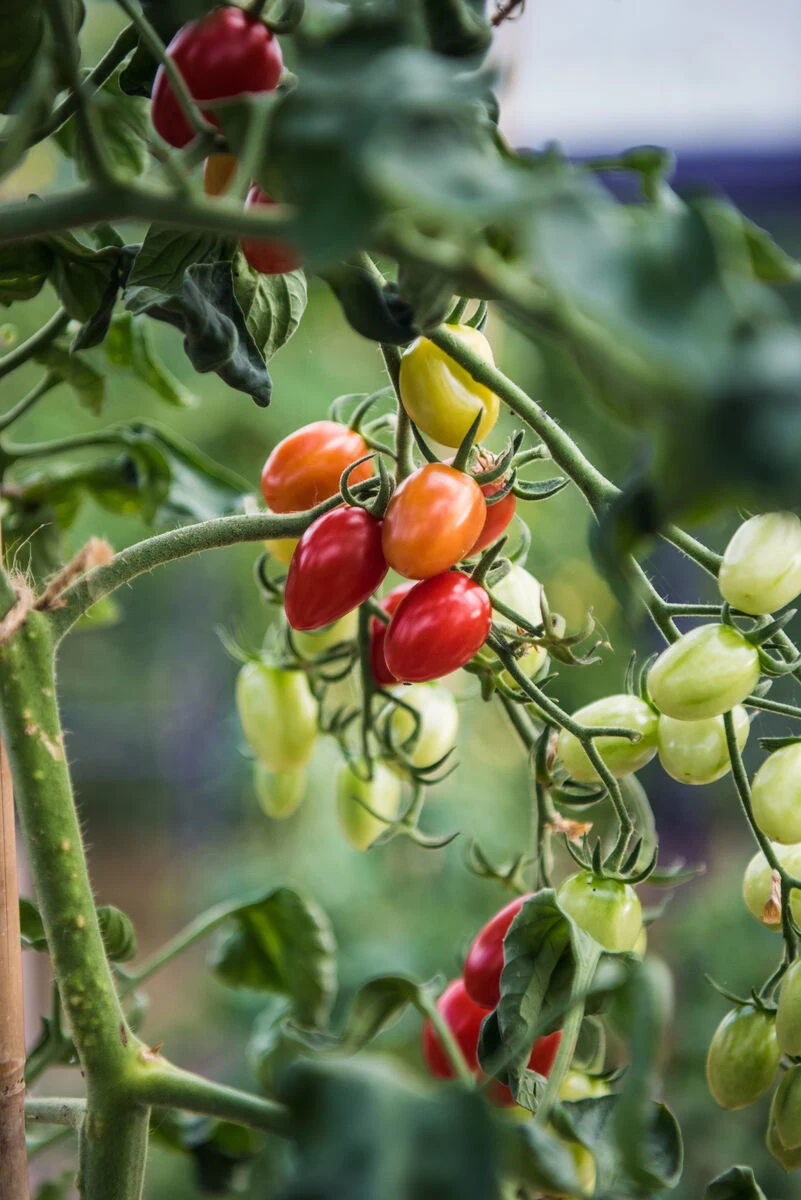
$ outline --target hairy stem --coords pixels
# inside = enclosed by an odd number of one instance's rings
[[[10,351],[0,359],[0,379],[4,378],[18,368],[26,363],[49,345],[66,327],[69,321],[69,315],[64,308],[59,308],[40,329],[24,342]]]
[[[81,1099],[44,1097],[46,1098],[30,1098],[26,1101],[25,1108],[26,1121],[65,1126],[75,1129],[79,1129],[84,1118],[86,1107],[85,1101]]]
[[[169,1107],[211,1116],[284,1136],[288,1134],[288,1112],[284,1106],[276,1102],[209,1081],[177,1067],[151,1052],[145,1052],[135,1083],[136,1094],[146,1104],[155,1107]]]

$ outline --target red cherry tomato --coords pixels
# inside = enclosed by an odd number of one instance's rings
[[[341,476],[348,466],[369,454],[367,445],[358,433],[334,421],[322,420],[305,426],[283,439],[269,454],[261,475],[261,489],[266,504],[275,513],[306,511],[339,492]],[[365,462],[353,470],[349,479],[352,484],[368,479],[372,473],[372,462]]]
[[[403,481],[393,495],[387,508],[384,521],[383,542],[384,554],[390,565],[399,573],[413,579],[426,579],[446,571],[462,559],[479,536],[485,520],[486,508],[480,488],[472,477],[445,464],[424,465]]]
[[[472,557],[478,554],[498,539],[505,530],[511,521],[516,509],[516,497],[510,492],[494,504],[485,507],[485,521],[481,532],[469,551],[466,557]],[[480,490],[485,498],[493,495],[502,489],[506,481],[502,479],[482,485]]]
[[[363,509],[355,507],[340,507],[319,517],[303,534],[292,556],[285,587],[284,606],[289,625],[298,630],[318,629],[339,619],[367,599],[380,585],[388,569],[381,551],[381,522]]]
[[[370,624],[370,650],[372,671],[375,682],[381,687],[389,686],[398,682],[394,675],[388,669],[384,654],[384,643],[388,627],[386,623],[375,617],[371,617]],[[408,581],[391,590],[381,602],[381,606],[390,617],[394,613],[404,596],[416,585],[413,581]]]
[[[384,641],[384,651],[387,668],[399,680],[405,682],[422,682],[439,678],[463,666],[481,647],[489,634],[491,621],[491,603],[484,588],[462,573],[451,571],[420,582],[403,598],[392,618]]]
[[[241,243],[242,252],[249,265],[262,274],[267,275],[279,275],[300,268],[301,260],[296,250],[291,245],[277,240],[244,238]],[[245,204],[246,210],[259,206],[275,205],[276,201],[254,184],[249,190]]]
[[[168,44],[167,53],[180,71],[193,98],[200,101],[210,101],[273,90],[277,87],[282,69],[282,57],[279,43],[263,23],[238,7],[220,7],[200,20],[184,25]],[[159,135],[172,146],[182,148],[196,136],[186,118],[163,68],[159,65],[152,93],[152,121]],[[211,112],[206,112],[207,119],[214,124],[219,124]]]
[[[450,984],[437,1002],[437,1008],[452,1031],[470,1070],[478,1077],[482,1075],[478,1062],[477,1051],[481,1025],[488,1012],[474,1003],[467,994],[463,979],[457,979]],[[422,1046],[424,1058],[429,1070],[436,1078],[447,1079],[453,1078],[454,1072],[430,1021],[426,1020],[423,1025]],[[547,1077],[552,1069],[561,1038],[561,1030],[538,1039],[534,1044],[528,1064],[530,1068]],[[514,1105],[515,1101],[508,1086],[496,1081],[488,1092],[492,1102],[502,1107]]]
[[[495,1009],[500,999],[500,978],[504,962],[503,947],[504,938],[514,919],[530,895],[525,895],[516,898],[499,911],[482,929],[474,940],[466,957],[463,974],[465,986],[468,994],[473,1001],[488,1010]]]

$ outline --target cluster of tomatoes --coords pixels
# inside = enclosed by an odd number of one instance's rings
[[[183,79],[191,97],[202,106],[247,95],[274,91],[279,86],[283,65],[281,49],[274,35],[260,19],[239,7],[225,6],[215,9],[202,19],[185,24],[167,46],[166,53]],[[151,103],[152,122],[157,132],[171,147],[184,148],[196,135],[186,116],[166,71],[161,64],[155,78]],[[300,266],[300,259],[294,248],[280,241],[260,239],[242,239],[242,251],[249,264],[263,275],[283,274]],[[220,196],[230,188],[237,167],[237,160],[229,154],[214,154],[205,159],[203,180],[205,193]],[[254,184],[249,190],[245,202],[245,209],[275,204],[273,198]],[[204,109],[204,116],[211,125],[219,125],[214,112]]]

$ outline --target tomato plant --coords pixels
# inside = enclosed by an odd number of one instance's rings
[[[198,21],[183,26],[168,45],[166,52],[182,76],[193,98],[200,101],[210,101],[275,90],[282,70],[282,57],[279,44],[265,25],[253,16],[234,6],[222,6]],[[151,112],[154,126],[162,138],[171,145],[180,148],[191,141],[194,134],[162,63],[157,72],[153,88]],[[216,122],[213,114],[205,114],[209,120]]]
[[[404,682],[424,682],[440,678],[465,665],[482,646],[489,632],[491,617],[490,600],[484,588],[462,572],[453,571],[434,576],[419,583],[402,598],[390,622],[384,645],[385,660],[388,668],[395,678]]]
[[[412,579],[425,579],[448,570],[466,556],[481,533],[485,520],[486,508],[480,488],[470,475],[443,464],[426,464],[404,480],[392,497],[384,517],[382,544],[385,557],[390,566],[400,574]]]
[[[775,1016],[750,1006],[744,1006],[730,1012],[716,1029],[710,1044],[707,1059],[707,1082],[713,1097],[720,1106],[726,1109],[739,1109],[753,1104],[771,1087],[777,1072],[781,1056],[776,1037]]]
[[[381,548],[381,522],[363,509],[348,507],[336,509],[318,518],[302,536],[291,558],[284,597],[285,612],[290,625],[296,630],[315,630],[340,619],[370,596],[379,586],[388,570]]]

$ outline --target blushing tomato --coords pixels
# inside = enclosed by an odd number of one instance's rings
[[[388,670],[399,680],[405,682],[424,682],[442,677],[459,668],[471,659],[487,638],[491,623],[491,604],[486,590],[464,574],[452,570],[418,583],[404,596],[391,620],[383,646]]]
[[[504,907],[483,927],[474,940],[466,957],[463,972],[465,989],[473,1002],[488,1010],[494,1009],[500,1001],[500,979],[504,962],[504,939],[514,919],[526,901],[533,893],[516,898]]]
[[[388,624],[375,617],[371,617],[369,626],[370,634],[370,652],[373,677],[378,686],[385,687],[397,683],[396,679],[388,669],[384,653],[384,644],[388,628]],[[404,597],[415,585],[414,581],[407,581],[391,590],[380,603],[381,607],[391,617]]]
[[[324,514],[311,524],[301,538],[291,560],[284,592],[284,606],[287,618],[293,629],[304,630],[318,629],[340,619],[374,593],[386,575],[387,567],[381,549],[381,522],[362,508],[341,507]]]
[[[581,872],[568,877],[559,887],[557,897],[560,908],[574,920],[576,924],[610,952],[624,952],[632,950],[637,942],[642,925],[642,912],[639,898],[631,885],[616,880],[599,877],[590,872]]]
[[[760,514],[744,522],[732,537],[725,551],[719,573],[719,586],[722,597],[733,607],[752,615],[772,613],[788,604],[801,594],[801,521],[797,515],[787,512]]]
[[[225,6],[215,9],[202,19],[185,24],[171,40],[166,52],[176,65],[194,99],[200,101],[211,101],[274,90],[279,82],[283,65],[280,46],[270,30],[259,20],[238,7]],[[186,145],[195,137],[163,68],[159,66],[153,86],[151,114],[155,129],[166,142],[179,149]],[[207,119],[214,124],[219,124],[212,113],[205,113]]]
[[[281,820],[293,815],[303,801],[306,788],[306,773],[303,767],[275,773],[269,771],[261,764],[257,762],[254,769],[254,786],[261,810],[270,818]]]
[[[783,747],[771,753],[757,771],[752,782],[752,797],[753,815],[758,826],[771,840],[787,845],[801,842],[801,743],[794,743]]]
[[[231,185],[237,169],[237,160],[235,156],[227,153],[215,153],[210,155],[205,159],[203,169],[203,189],[205,194],[215,196],[224,194]]]
[[[288,771],[304,766],[312,755],[318,733],[317,704],[311,693],[306,676],[300,670],[286,670],[260,662],[248,662],[239,672],[236,685],[236,703],[244,735],[257,761],[272,772]]]
[[[749,862],[743,878],[743,897],[747,907],[754,917],[767,928],[780,932],[781,928],[779,914],[770,912],[768,918],[776,916],[776,920],[766,919],[765,908],[771,895],[772,881],[772,869],[762,851],[758,851]],[[801,844],[787,846],[774,843],[773,848],[779,861],[784,869],[795,878],[801,878]],[[801,895],[796,888],[790,892],[790,908],[796,923],[801,923]]]
[[[242,238],[241,245],[243,254],[249,265],[255,270],[264,275],[280,275],[298,269],[301,265],[301,259],[295,248],[289,244],[279,240],[260,238]],[[276,201],[254,184],[249,190],[245,204],[246,210],[256,207],[274,205]]]
[[[466,991],[463,979],[457,979],[450,984],[437,1001],[437,1008],[452,1032],[470,1071],[479,1078],[483,1077],[478,1061],[478,1043],[482,1021],[488,1012],[472,1001]],[[439,1079],[452,1079],[455,1073],[429,1019],[423,1023],[422,1046],[424,1059],[431,1074]],[[546,1077],[550,1074],[561,1039],[561,1029],[535,1040],[527,1067]],[[487,1095],[499,1107],[512,1107],[515,1102],[508,1087],[496,1080]]]
[[[407,709],[397,705],[393,707],[387,721],[393,745],[414,768],[425,768],[439,762],[454,748],[459,724],[458,708],[455,698],[447,688],[434,682],[416,684],[395,690],[398,698],[415,711],[419,718],[416,736],[410,745],[404,743],[415,734],[415,719]],[[390,763],[390,768],[405,773],[400,764]]]
[[[713,1098],[723,1109],[736,1110],[752,1105],[771,1087],[780,1063],[781,1053],[777,1042],[773,1015],[756,1009],[749,1004],[730,1011],[716,1029],[709,1047],[706,1064],[707,1083]]]
[[[494,393],[474,380],[471,375],[431,341],[421,336],[403,352],[400,368],[400,394],[404,408],[412,420],[423,433],[445,446],[459,447],[479,412],[484,413],[475,439],[478,443],[487,436],[496,423],[499,410],[499,399]],[[487,338],[477,330],[464,324],[447,327],[464,345],[490,363],[495,363]]]
[[[465,557],[482,530],[485,518],[486,508],[480,488],[470,475],[444,464],[426,464],[404,479],[391,498],[384,517],[383,550],[389,565],[400,574],[412,579],[423,579],[443,573]]]
[[[759,679],[760,669],[758,650],[735,628],[723,624],[708,624],[693,629],[661,653],[649,672],[647,682],[651,699],[659,711],[678,720],[695,721],[720,715],[734,708],[751,692]]]
[[[582,708],[573,714],[574,720],[587,727],[610,726],[631,729],[640,734],[640,741],[631,741],[623,737],[602,736],[595,739],[595,746],[606,766],[615,777],[624,777],[642,768],[654,757],[657,747],[657,729],[658,715],[650,705],[639,697],[627,693],[605,697]],[[596,782],[599,776],[580,742],[572,733],[562,729],[558,737],[558,755],[564,767],[573,778],[583,782]]]
[[[796,959],[786,972],[782,980],[776,1016],[776,1033],[780,1051],[792,1057],[801,1057],[801,960]]]
[[[387,824],[395,819],[398,814],[401,796],[401,784],[399,779],[382,764],[373,763],[373,780],[362,779],[348,764],[342,764],[337,777],[336,804],[338,823],[347,840],[354,849],[364,852],[386,830]]]
[[[266,504],[275,513],[307,511],[339,492],[341,476],[348,467],[370,453],[361,435],[345,426],[329,420],[321,420],[305,426],[289,435],[276,445],[266,460],[261,477],[261,490]],[[350,482],[354,484],[368,479],[372,473],[372,462],[363,462],[351,472]]]
[[[658,719],[657,740],[659,759],[665,771],[675,780],[692,785],[708,784],[724,776],[731,769],[723,717],[719,716],[697,721],[680,721],[662,714]],[[748,738],[750,727],[747,711],[739,705],[732,710],[737,745],[742,750]]]

